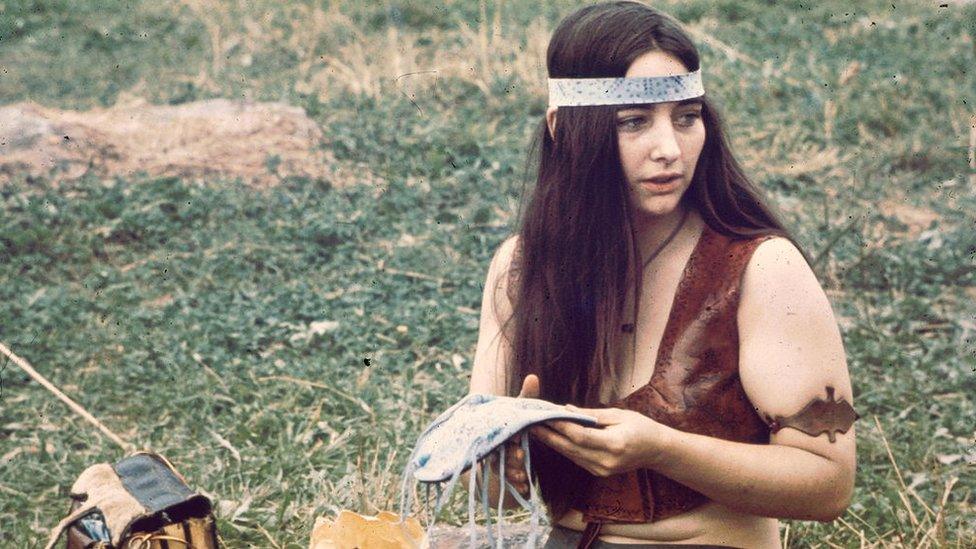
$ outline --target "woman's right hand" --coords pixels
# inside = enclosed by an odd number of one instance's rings
[[[528,432],[520,432],[505,442],[505,450],[506,461],[505,466],[506,480],[524,497],[529,494],[529,484],[531,480],[526,476],[524,451],[521,446],[521,440],[523,436],[528,436]],[[540,393],[538,376],[531,374],[524,379],[518,398],[538,398]],[[493,470],[497,471],[497,458],[493,462]]]

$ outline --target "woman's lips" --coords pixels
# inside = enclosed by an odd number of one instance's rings
[[[657,183],[664,183],[669,181],[672,179],[683,176],[681,172],[663,172],[651,177],[647,178],[641,181]]]
[[[640,181],[640,185],[645,188],[658,189],[663,190],[675,186],[681,182],[683,176],[678,175],[665,178],[646,179]]]

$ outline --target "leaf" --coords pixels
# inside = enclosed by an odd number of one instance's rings
[[[289,336],[289,341],[295,343],[302,341],[310,340],[314,337],[336,330],[340,325],[339,321],[323,320],[310,322],[307,327],[298,327],[299,330]],[[283,322],[283,325],[294,326]]]
[[[326,321],[318,321],[309,323],[308,333],[311,335],[319,335],[336,330],[340,324],[336,321],[324,320]]]
[[[954,463],[962,459],[964,457],[960,454],[936,454],[936,458],[941,464],[945,465],[949,465]]]

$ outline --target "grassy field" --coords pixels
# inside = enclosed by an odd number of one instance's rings
[[[179,3],[43,0],[4,0],[0,5],[0,104],[29,100],[66,109],[104,106],[136,96],[172,104],[213,97],[281,101],[302,107],[323,127],[324,142],[348,175],[336,180],[287,179],[278,185],[259,189],[230,180],[83,179],[65,184],[19,176],[0,186],[0,338],[132,444],[162,452],[217,503],[220,534],[230,546],[305,547],[314,517],[347,508],[369,513],[393,508],[404,461],[422,425],[466,392],[483,280],[491,254],[514,225],[529,140],[544,111],[542,54],[552,27],[576,2],[297,2],[189,0]],[[708,90],[723,106],[736,151],[757,182],[769,193],[811,256],[841,323],[859,412],[857,485],[853,503],[842,518],[830,524],[783,521],[788,547],[976,547],[976,183],[976,29],[976,4],[967,3],[696,1],[658,3],[687,24],[701,44]],[[66,510],[67,488],[86,465],[120,458],[120,451],[11,364],[0,361],[0,546],[37,547]],[[440,520],[463,521],[461,498]]]

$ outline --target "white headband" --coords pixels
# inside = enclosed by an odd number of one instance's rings
[[[606,105],[641,104],[679,101],[704,96],[704,91],[700,69],[690,73],[666,76],[648,77],[610,78],[548,79],[549,99],[549,107]]]

